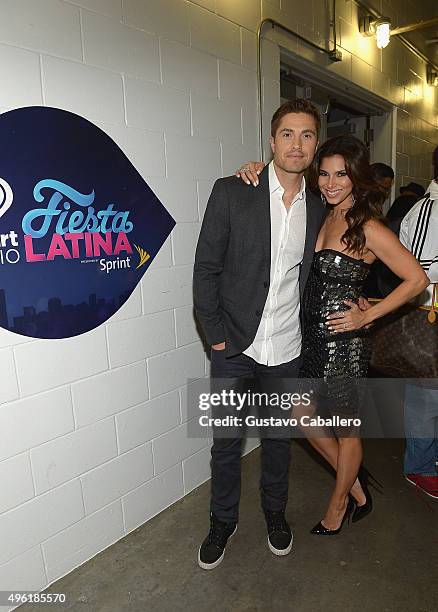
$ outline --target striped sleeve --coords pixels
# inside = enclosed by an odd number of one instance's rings
[[[404,218],[401,224],[399,238],[402,243],[414,256],[422,266],[424,270],[428,273],[431,268],[435,269],[438,262],[438,217],[435,206],[434,212],[432,207],[438,203],[433,200],[427,195],[424,199],[419,201]]]

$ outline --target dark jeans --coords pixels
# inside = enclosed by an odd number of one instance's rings
[[[211,465],[212,472],[211,493],[211,511],[219,520],[229,523],[237,523],[241,488],[241,453],[242,437],[230,438],[214,437],[211,453],[212,458]],[[255,380],[260,391],[267,387],[271,390],[273,385],[264,384],[264,379],[281,378],[297,378],[301,363],[301,358],[276,366],[267,366],[259,364],[249,357],[243,354],[227,359],[224,351],[211,350],[211,379],[227,379],[226,389],[241,392],[247,390],[245,382],[249,379]],[[269,511],[284,511],[287,503],[290,454],[290,439],[276,439],[262,438],[261,478],[260,483],[262,509]]]
[[[404,461],[404,474],[420,474],[424,476],[437,476],[436,467],[438,459],[438,389],[420,387],[409,383],[406,387],[405,396],[405,419],[406,447]]]

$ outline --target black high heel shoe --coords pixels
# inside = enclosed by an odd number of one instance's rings
[[[332,530],[324,526],[321,521],[311,529],[310,533],[316,535],[336,535],[340,532],[345,521],[350,522],[350,518],[355,506],[354,500],[349,496],[346,510],[343,517],[339,528]]]
[[[375,490],[382,494],[383,492],[383,486],[372,475],[365,467],[361,466],[358,473],[358,479],[366,497],[365,503],[360,506],[356,505],[351,519],[354,523],[366,517],[373,510],[373,503],[371,495],[369,491],[369,486],[373,486]]]

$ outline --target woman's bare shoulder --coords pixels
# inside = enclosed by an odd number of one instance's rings
[[[394,232],[390,229],[387,226],[381,219],[373,218],[368,220],[364,223],[363,228],[366,237],[377,236],[395,236]]]

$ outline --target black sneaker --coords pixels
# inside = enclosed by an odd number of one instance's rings
[[[220,564],[224,557],[226,544],[229,538],[234,535],[237,530],[237,524],[229,524],[221,521],[211,514],[210,525],[210,530],[208,536],[203,542],[198,553],[198,563],[201,568],[207,570],[213,569]]]
[[[265,511],[265,516],[267,525],[268,537],[268,546],[272,553],[275,555],[281,556],[289,554],[292,548],[293,536],[290,528],[284,516],[284,512],[275,512]]]

